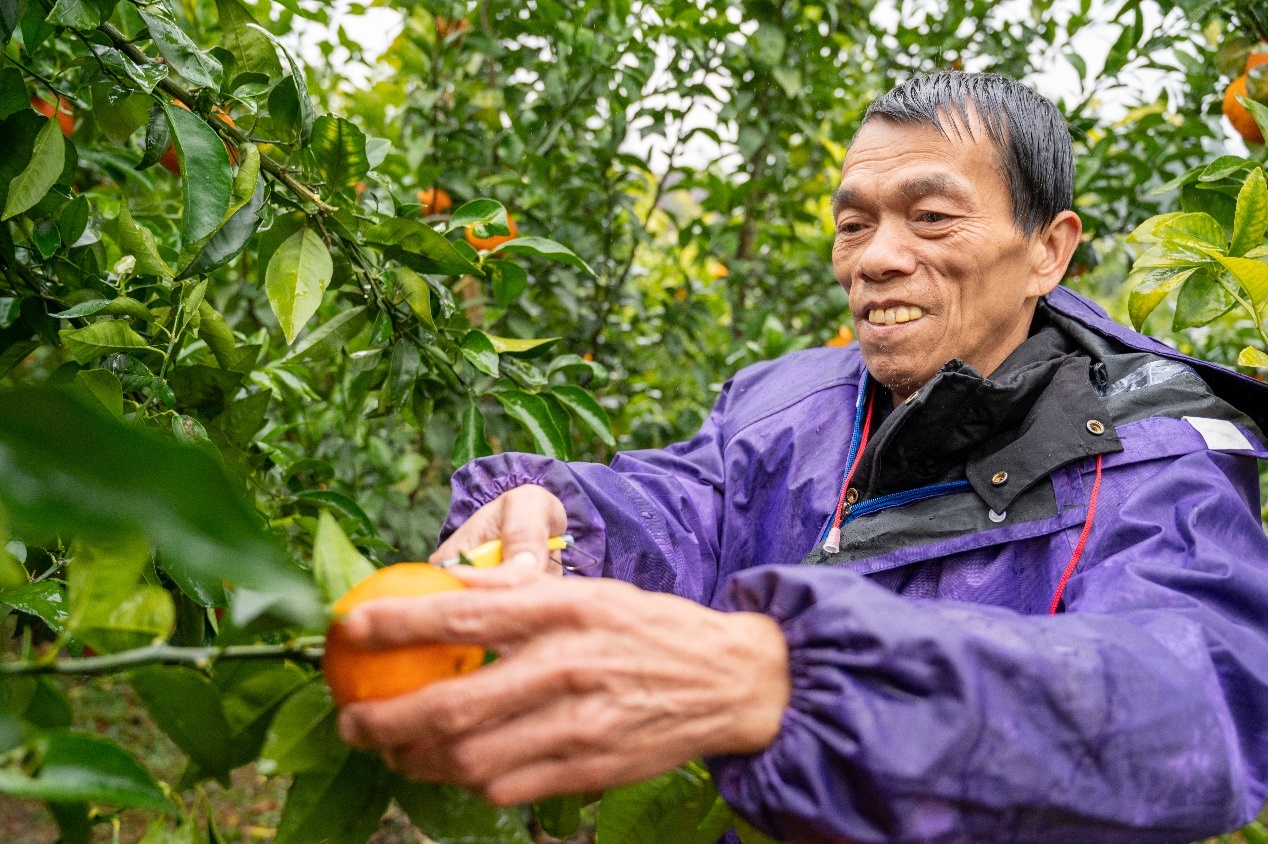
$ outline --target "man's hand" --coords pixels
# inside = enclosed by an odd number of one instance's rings
[[[535,573],[561,571],[559,563],[552,558],[547,546],[549,537],[564,533],[567,528],[567,515],[563,504],[554,494],[539,485],[524,485],[510,490],[479,509],[428,558],[431,563],[453,558],[487,541],[499,539],[503,542],[503,565],[492,571],[479,573],[462,566],[451,570],[472,584],[486,582],[490,585],[510,586]]]
[[[413,778],[463,784],[498,806],[524,803],[550,795],[603,789],[638,781],[705,754],[758,752],[775,740],[790,693],[787,647],[777,623],[759,613],[719,613],[678,597],[644,591],[614,580],[582,578],[561,580],[534,573],[512,588],[474,588],[415,599],[381,599],[356,608],[345,621],[347,632],[366,647],[425,642],[480,643],[498,652],[498,660],[474,672],[392,699],[348,706],[339,717],[343,739],[355,746],[380,750],[391,765]]]

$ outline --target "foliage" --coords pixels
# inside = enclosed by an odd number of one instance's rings
[[[571,459],[606,459],[616,447],[658,446],[694,434],[721,381],[739,366],[831,339],[848,323],[847,299],[830,277],[828,198],[865,104],[907,74],[950,66],[1026,77],[1055,61],[1075,74],[1077,93],[1062,102],[1078,144],[1076,202],[1089,234],[1071,270],[1074,282],[1142,323],[1153,308],[1174,308],[1175,342],[1230,364],[1229,347],[1262,346],[1263,256],[1268,197],[1260,157],[1221,154],[1220,82],[1265,32],[1252,4],[1191,0],[1152,5],[1034,0],[1018,13],[986,0],[929,3],[696,0],[383,1],[400,31],[376,60],[339,26],[308,62],[286,46],[330,19],[326,8],[292,1],[0,0],[0,380],[0,532],[0,600],[13,640],[0,667],[0,792],[46,799],[68,843],[127,807],[146,807],[156,819],[147,841],[216,839],[201,827],[203,785],[246,765],[291,781],[276,840],[365,841],[390,799],[436,841],[530,841],[529,823],[563,837],[582,824],[584,797],[557,798],[527,810],[494,810],[458,789],[405,782],[337,740],[333,705],[315,669],[326,607],[370,566],[425,556],[441,526],[450,471],[473,457],[516,448]],[[762,840],[722,803],[702,766],[694,765],[606,795],[597,815],[603,841],[634,840],[652,822],[691,841],[711,841],[734,824],[745,842]],[[161,782],[117,744],[69,730],[71,703],[51,674],[121,673],[188,761],[178,782]],[[1169,87],[1107,119],[1103,99],[1145,70],[1169,73]],[[33,109],[32,97],[69,104],[70,126]],[[1112,33],[1112,46],[1093,57],[1083,45],[1090,32]],[[493,250],[475,250],[470,240],[511,236]],[[373,65],[364,84],[346,73],[361,60]],[[1121,276],[1138,256],[1129,305]],[[1136,257],[1126,235],[1152,248]]]

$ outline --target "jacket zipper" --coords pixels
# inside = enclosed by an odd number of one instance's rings
[[[968,480],[961,480],[936,484],[886,495],[860,502],[854,505],[846,505],[843,523],[848,523],[856,518],[894,506],[900,506],[926,499],[971,488]]]

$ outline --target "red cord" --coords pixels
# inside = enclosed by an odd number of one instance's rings
[[[1094,520],[1102,477],[1102,455],[1097,455],[1095,469],[1095,478],[1089,501],[1087,513],[1081,534],[1070,559],[1057,586],[1049,611],[1049,615],[1056,614],[1065,588],[1081,557]]]
[[[839,528],[843,517],[843,509],[850,484],[869,440],[872,415],[873,402],[875,390],[869,394],[860,441],[857,452],[845,478],[835,513],[832,528]]]

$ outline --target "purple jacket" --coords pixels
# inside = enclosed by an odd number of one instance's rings
[[[663,450],[621,453],[607,466],[508,453],[474,461],[457,472],[446,535],[483,504],[520,483],[540,483],[563,499],[577,544],[603,562],[601,574],[724,609],[765,612],[781,625],[789,646],[793,695],[775,742],[764,753],[708,760],[723,797],[755,825],[780,839],[797,842],[1187,842],[1244,825],[1258,813],[1268,788],[1268,541],[1261,526],[1256,458],[1268,459],[1255,428],[1268,420],[1268,391],[1254,380],[1193,360],[1113,322],[1088,300],[1060,287],[1047,298],[1047,310],[1092,360],[1093,396],[1046,409],[969,454],[967,477],[926,483],[917,496],[875,487],[845,520],[840,554],[821,551],[858,428],[865,372],[857,346],[807,351],[748,367],[730,381],[695,439]],[[1098,453],[1103,464],[1095,517],[1057,616],[1047,610],[1086,524]],[[1097,410],[1109,429],[1088,440],[1084,409]],[[997,464],[1037,478],[992,485]],[[1047,453],[1046,443],[1063,439],[1079,458]]]

